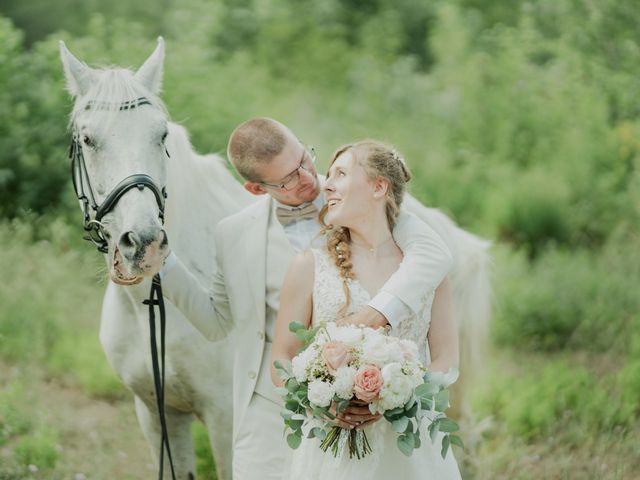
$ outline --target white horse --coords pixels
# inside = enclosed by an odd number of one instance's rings
[[[251,197],[226,169],[223,159],[215,155],[201,156],[194,153],[184,128],[169,121],[164,106],[157,96],[161,85],[164,45],[160,38],[156,50],[136,73],[123,69],[91,69],[76,59],[61,42],[60,49],[68,88],[75,101],[70,124],[81,144],[88,176],[97,204],[102,203],[109,192],[124,178],[133,174],[148,174],[160,188],[167,187],[164,227],[160,222],[157,200],[149,189],[129,189],[102,221],[108,242],[107,261],[112,279],[122,283],[130,273],[145,276],[145,281],[137,285],[123,286],[109,281],[103,303],[100,330],[100,340],[110,364],[134,395],[136,410],[140,425],[156,459],[160,443],[160,426],[155,397],[149,343],[148,308],[141,302],[149,296],[150,277],[158,272],[168,236],[172,248],[205,285],[212,279],[215,254],[213,237],[214,229],[219,220],[249,204]],[[220,479],[231,479],[231,433],[232,425],[231,358],[230,340],[212,343],[206,339],[167,301],[166,368],[166,418],[177,479],[195,479],[195,465],[190,424],[196,417],[206,424]],[[150,103],[120,110],[122,106],[141,98],[147,99]]]
[[[135,174],[149,175],[159,191],[165,187],[167,192],[163,226],[159,218],[159,200],[150,188],[133,188],[126,190],[115,205],[100,221],[107,249],[106,258],[111,278],[104,297],[100,330],[100,339],[109,363],[133,394],[139,423],[157,462],[160,443],[160,423],[156,405],[149,344],[148,308],[142,303],[149,295],[150,278],[160,270],[169,237],[172,248],[204,285],[211,284],[215,256],[213,234],[219,220],[249,204],[252,199],[225,168],[223,159],[215,155],[199,156],[192,150],[185,128],[171,122],[158,95],[162,78],[164,43],[159,38],[157,48],[136,73],[123,69],[92,69],[75,58],[61,41],[60,50],[68,88],[75,101],[70,124],[83,153],[86,172],[96,202],[99,206],[122,179]],[[166,419],[177,479],[195,479],[195,463],[190,426],[195,417],[206,424],[220,480],[231,478],[232,381],[232,336],[223,342],[209,343],[167,300],[166,373]],[[463,351],[461,370],[465,371],[468,360],[482,344],[489,316],[486,242],[460,229],[437,209],[424,209],[423,219],[439,232],[451,248],[456,262],[452,274],[457,319],[460,325]],[[144,277],[144,282],[134,285],[129,278]],[[169,475],[165,459],[165,479]]]

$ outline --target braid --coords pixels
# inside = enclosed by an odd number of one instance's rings
[[[333,229],[328,239],[327,248],[330,256],[339,270],[345,296],[345,302],[339,311],[340,315],[345,315],[350,301],[350,295],[348,283],[348,279],[355,279],[355,274],[351,260],[350,238],[350,234],[348,229],[341,227]]]
[[[322,208],[319,216],[321,225],[323,226],[322,233],[328,234],[327,239],[327,249],[330,257],[334,262],[339,271],[345,296],[345,302],[338,313],[345,316],[350,302],[350,293],[348,284],[348,280],[356,278],[351,259],[351,252],[350,247],[351,239],[349,229],[342,227],[333,227],[324,223],[324,218],[328,209],[326,205]]]

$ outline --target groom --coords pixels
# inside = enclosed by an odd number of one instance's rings
[[[322,188],[324,179],[316,173],[313,152],[306,148],[286,126],[272,119],[254,118],[238,126],[231,136],[228,147],[228,157],[245,181],[245,189],[264,198],[240,212],[220,221],[216,231],[216,272],[213,285],[203,287],[173,252],[168,258],[162,272],[164,293],[206,337],[212,340],[223,338],[234,329],[233,440],[233,476],[235,480],[280,479],[290,452],[282,436],[281,401],[270,378],[270,356],[279,304],[280,288],[289,265],[296,253],[313,245],[322,246],[322,240],[317,237],[320,227],[317,216],[324,203]],[[406,256],[398,270],[364,309],[357,314],[354,323],[375,326],[394,325],[407,314],[418,309],[423,297],[435,289],[448,272],[452,264],[451,254],[438,235],[415,216],[403,211],[393,232],[394,238]]]

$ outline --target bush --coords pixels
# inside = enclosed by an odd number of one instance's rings
[[[14,450],[14,457],[18,463],[25,466],[34,465],[40,470],[49,470],[54,468],[59,457],[59,454],[56,448],[58,437],[56,433],[49,430],[42,430],[31,434],[30,436],[23,438],[18,442]]]
[[[499,252],[496,280],[496,306],[493,329],[493,335],[498,345],[529,350],[553,351],[563,349],[625,352],[629,350],[633,323],[640,308],[640,300],[631,286],[640,281],[640,264],[634,252],[639,248],[631,236],[611,242],[598,256],[587,250],[550,249],[544,253],[533,263],[529,262],[523,252],[515,253]]]
[[[619,435],[624,435],[619,428],[634,425],[637,411],[630,410],[631,405],[626,398],[626,386],[616,381],[618,372],[597,376],[574,359],[553,357],[549,358],[530,357],[526,367],[518,372],[506,372],[500,369],[494,369],[486,384],[477,394],[475,403],[480,415],[491,415],[499,422],[504,424],[508,433],[531,442],[576,428],[584,434],[595,435],[617,431]]]

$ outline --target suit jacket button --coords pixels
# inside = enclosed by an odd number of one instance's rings
[[[255,372],[252,371],[248,373],[248,377],[251,379],[255,379],[257,375]]]
[[[264,332],[262,331],[258,331],[258,336],[260,340],[264,340],[265,336]]]

